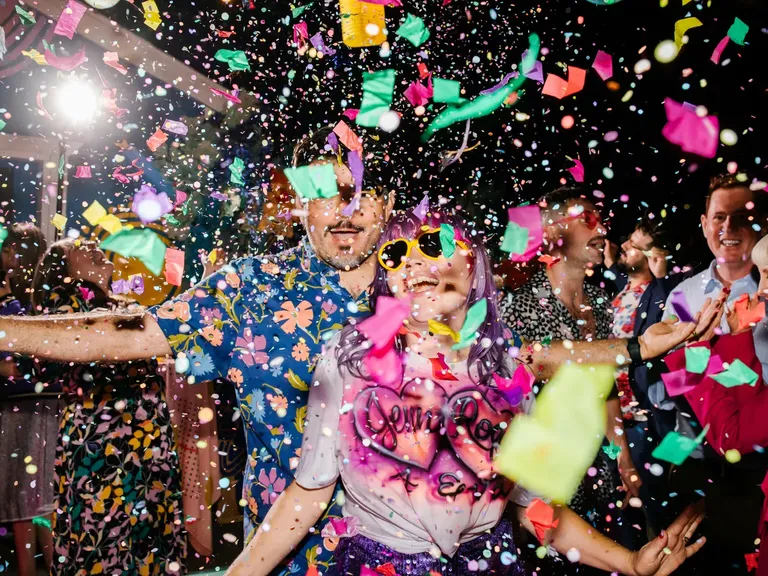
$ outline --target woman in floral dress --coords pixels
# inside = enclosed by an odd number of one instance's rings
[[[62,415],[55,462],[56,506],[54,521],[54,557],[51,574],[65,576],[88,576],[93,574],[143,576],[184,573],[186,549],[181,500],[180,472],[169,411],[164,396],[163,382],[154,363],[134,362],[114,365],[45,365],[40,368],[42,379],[58,381],[65,391],[66,406]],[[93,243],[64,240],[51,246],[40,265],[35,280],[35,309],[38,314],[85,312],[99,308],[114,309],[122,304],[108,296],[108,283],[114,267]]]

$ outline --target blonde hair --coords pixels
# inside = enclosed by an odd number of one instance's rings
[[[768,236],[764,236],[753,248],[751,255],[753,263],[760,271],[768,267]]]

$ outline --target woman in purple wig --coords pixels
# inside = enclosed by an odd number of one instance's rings
[[[510,333],[499,320],[494,282],[485,248],[471,239],[461,219],[451,214],[430,214],[423,220],[407,212],[392,218],[377,249],[377,274],[370,294],[374,317],[344,328],[329,343],[313,377],[299,465],[294,481],[278,499],[254,538],[229,571],[230,576],[269,574],[302,539],[328,507],[340,476],[345,490],[335,496],[343,506],[343,519],[331,519],[322,534],[339,539],[334,564],[327,572],[355,576],[374,573],[423,576],[429,572],[450,575],[477,573],[522,575],[528,572],[518,560],[511,524],[502,518],[505,507],[515,505],[519,521],[534,534],[535,528],[525,514],[535,497],[496,472],[493,459],[509,421],[532,406],[533,398],[501,392],[496,378],[511,378],[518,365],[509,352]],[[687,546],[701,518],[688,510],[661,536],[638,552],[630,552],[597,532],[565,507],[557,508],[558,521],[545,537],[562,554],[576,548],[582,562],[598,568],[633,575],[669,574],[704,543],[700,541]]]

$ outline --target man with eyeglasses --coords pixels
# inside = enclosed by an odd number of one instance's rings
[[[235,260],[178,297],[145,314],[94,313],[38,317],[26,322],[0,319],[0,351],[75,363],[126,361],[175,355],[177,371],[189,374],[191,383],[224,377],[236,386],[240,411],[245,424],[248,455],[244,481],[245,544],[250,539],[275,501],[289,484],[298,465],[311,375],[324,343],[349,320],[370,314],[366,292],[373,280],[377,258],[371,258],[395,202],[387,154],[372,141],[363,143],[365,152],[362,190],[358,193],[349,152],[333,135],[333,128],[322,128],[296,146],[293,166],[332,164],[340,194],[330,198],[297,199],[296,210],[308,235],[297,248],[272,257],[253,256]],[[704,329],[714,317],[714,310],[706,310],[697,324],[660,324],[632,343],[614,341],[562,343],[556,342],[520,353],[543,379],[551,376],[567,360],[612,364],[628,361],[632,357],[652,359],[688,338],[695,329]],[[279,573],[301,574],[326,571],[338,539],[322,527],[340,511],[331,501],[322,520]],[[426,241],[416,248],[440,257]]]

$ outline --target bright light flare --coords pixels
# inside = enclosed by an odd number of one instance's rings
[[[95,89],[88,83],[83,80],[72,79],[58,88],[56,98],[58,110],[73,124],[84,124],[90,122],[94,117],[98,104],[98,95]]]

